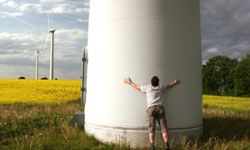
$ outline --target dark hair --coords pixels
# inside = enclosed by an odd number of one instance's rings
[[[159,85],[159,78],[157,76],[153,76],[151,80],[151,85],[155,87]]]

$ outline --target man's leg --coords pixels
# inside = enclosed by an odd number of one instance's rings
[[[163,135],[162,136],[163,138],[165,143],[169,142],[168,141],[168,134],[169,133],[165,132],[161,134]]]
[[[162,136],[164,140],[167,150],[168,148],[169,150],[170,146],[168,139],[169,140],[167,129],[167,122],[166,120],[164,107],[161,107],[160,111],[159,120],[160,120],[160,124],[162,132]]]
[[[162,136],[164,140],[166,147],[166,149],[170,149],[170,145],[168,140],[169,138],[168,137],[168,133],[166,132],[161,134],[163,135]]]
[[[151,150],[155,150],[155,144],[154,146],[155,136],[155,120],[153,117],[151,121],[153,122],[149,123],[152,125],[149,127],[149,136],[150,148]]]
[[[153,114],[154,114],[155,108],[156,107],[150,107],[147,111],[148,123],[149,137],[149,141],[151,146],[151,150],[155,150],[154,142],[155,138],[155,128],[156,120]]]
[[[169,140],[168,134],[167,131],[163,131],[162,134],[162,136],[164,140],[166,148],[168,150],[170,149],[170,145],[168,140]]]
[[[155,136],[155,134],[153,133],[149,133],[149,138],[150,144],[154,144]]]

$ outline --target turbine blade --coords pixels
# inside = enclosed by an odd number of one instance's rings
[[[32,24],[28,22],[23,19],[17,18],[19,17],[14,17],[14,19],[22,23],[31,28],[36,30],[36,27]]]
[[[32,58],[32,60],[33,62],[36,56],[36,52],[35,52]]]
[[[35,41],[35,45],[34,49],[36,50],[37,46],[36,43],[37,45],[36,39]]]
[[[50,28],[50,21],[49,12],[47,13],[48,25],[48,31]]]
[[[45,42],[44,49],[46,48],[49,37],[49,32],[48,34]]]

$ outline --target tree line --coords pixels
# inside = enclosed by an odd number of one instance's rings
[[[202,66],[202,76],[203,90],[203,94],[214,95],[236,96],[246,97],[250,97],[250,54],[247,55],[247,56],[239,60],[230,58],[226,56],[217,56],[210,58],[206,64]]]

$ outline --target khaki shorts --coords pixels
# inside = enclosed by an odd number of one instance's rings
[[[166,133],[167,131],[167,122],[165,116],[165,111],[163,106],[151,106],[147,109],[147,113],[148,129],[149,133],[155,133],[156,121],[157,121],[161,128],[162,133]]]

